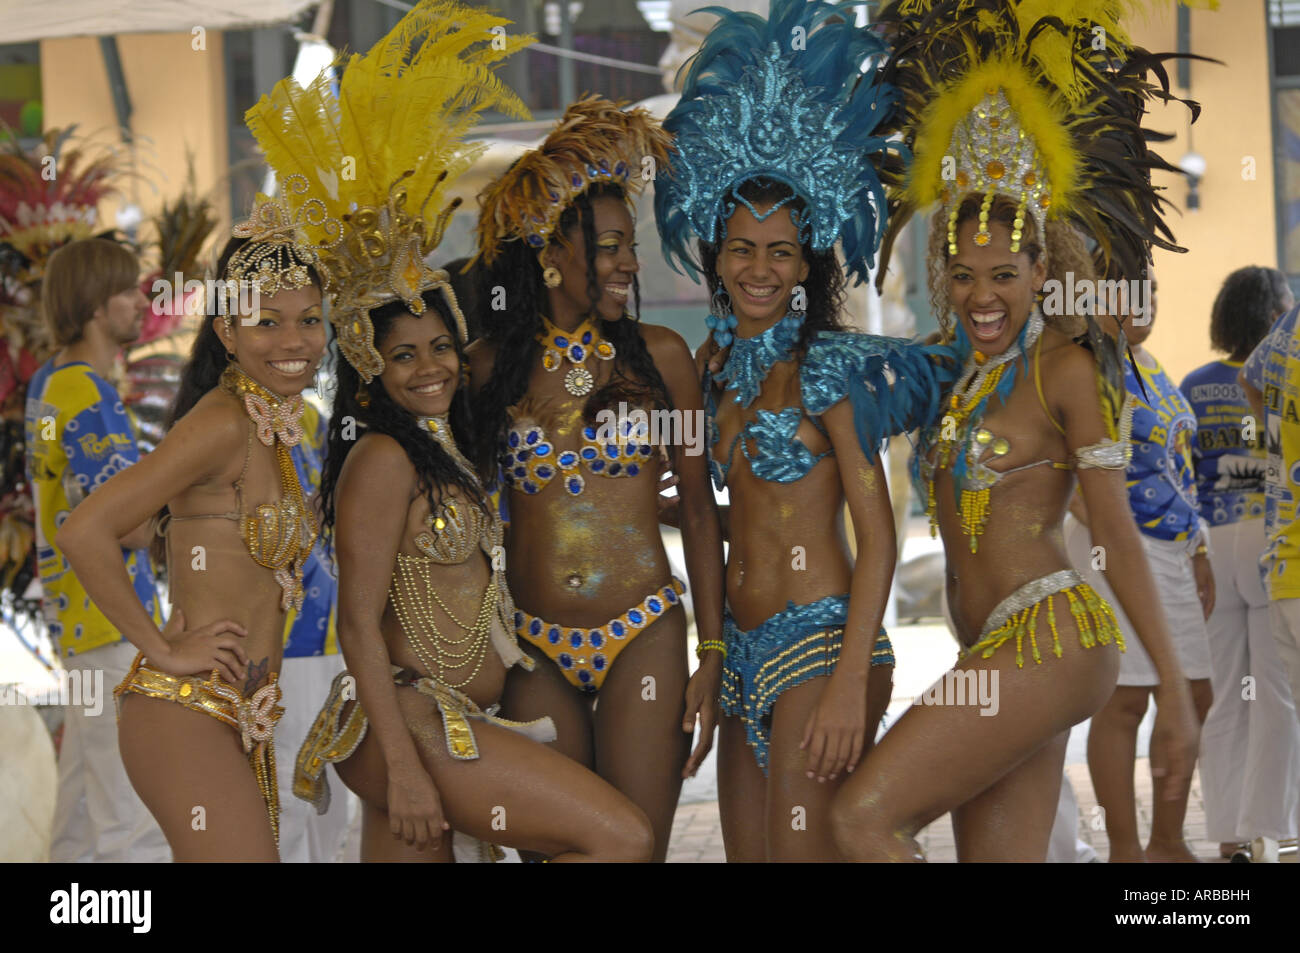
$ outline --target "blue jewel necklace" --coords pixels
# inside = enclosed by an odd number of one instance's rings
[[[737,338],[732,342],[726,363],[718,378],[726,382],[726,390],[737,390],[735,401],[746,407],[756,398],[767,375],[773,365],[791,357],[799,340],[804,319],[804,313],[792,312],[761,333],[749,338]]]

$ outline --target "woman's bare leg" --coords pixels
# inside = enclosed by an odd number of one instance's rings
[[[952,817],[958,862],[1045,862],[1058,804],[1064,760],[1069,734],[1068,730],[1062,732],[989,788],[953,811]]]
[[[1154,863],[1183,862],[1196,863],[1198,859],[1185,842],[1183,827],[1190,790],[1190,776],[1177,791],[1171,793],[1167,778],[1153,778],[1152,830],[1146,851],[1147,860]],[[1188,680],[1198,720],[1198,728],[1204,724],[1213,700],[1211,683],[1209,679]]]
[[[879,665],[870,667],[868,678],[867,695],[867,715],[866,736],[863,757],[872,747],[892,697],[894,665]]]
[[[836,845],[831,824],[831,808],[834,798],[846,775],[820,783],[807,777],[808,763],[807,752],[800,749],[808,721],[824,690],[829,677],[819,676],[782,692],[773,706],[767,796],[766,834],[767,838],[767,860],[774,862],[830,862],[842,860]]]
[[[408,687],[398,689],[398,701],[421,758],[438,791],[444,815],[451,827],[478,839],[559,861],[588,860],[644,861],[650,858],[652,833],[643,812],[590,771],[560,753],[508,729],[472,719],[471,723],[481,756],[474,761],[458,761],[447,752],[440,712],[433,700]],[[386,766],[377,742],[369,733],[350,758],[336,766],[341,779],[374,811],[367,816],[374,834],[363,838],[366,860],[450,860],[450,834],[443,836],[436,856],[394,840],[386,828]],[[375,794],[380,789],[385,792],[380,802]]]
[[[724,716],[720,718],[717,763],[719,809],[726,859],[734,863],[761,863],[766,861],[767,780],[756,762],[753,751],[748,744],[745,727],[740,716]]]
[[[597,773],[635,803],[649,818],[655,833],[654,862],[665,861],[673,822],[682,784],[681,772],[690,752],[691,736],[681,730],[685,709],[685,689],[688,677],[686,658],[686,620],[683,608],[677,606],[639,634],[620,654],[603,683],[595,709],[594,728]]]
[[[1104,707],[1092,719],[1089,730],[1087,753],[1090,773],[1098,803],[1102,810],[1109,843],[1109,862],[1146,862],[1139,838],[1134,777],[1138,728],[1145,714],[1152,689],[1147,686],[1118,686]]]
[[[914,835],[925,825],[976,797],[1030,758],[1062,732],[1093,714],[1111,694],[1119,665],[1115,647],[1080,648],[1073,623],[1057,617],[1064,657],[1047,657],[1041,665],[1028,659],[1023,669],[1015,667],[1013,647],[1005,646],[988,659],[968,657],[957,670],[987,671],[986,683],[991,690],[995,671],[997,713],[989,716],[979,705],[913,705],[887,733],[844,784],[832,808],[836,842],[845,857],[856,860],[922,860]]]
[[[177,862],[276,862],[279,858],[265,804],[237,732],[210,716],[167,701],[132,694],[124,697],[118,735],[121,754],[130,782],[162,828]]]

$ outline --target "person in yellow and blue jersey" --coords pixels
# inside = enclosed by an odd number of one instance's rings
[[[108,380],[119,350],[138,337],[148,301],[139,288],[139,265],[133,253],[108,240],[88,239],[70,243],[51,255],[43,277],[42,300],[47,324],[60,350],[36,372],[29,385],[25,417],[28,478],[35,502],[38,569],[44,594],[44,616],[78,698],[69,697],[59,758],[59,788],[51,851],[52,861],[167,861],[172,857],[163,834],[130,785],[119,754],[116,724],[107,694],[124,676],[136,652],[91,600],[55,542],[55,534],[74,507],[116,473],[140,460],[135,429],[121,397]],[[148,521],[117,540],[137,597],[159,625],[163,618],[147,550],[153,529]]]
[[[1208,528],[1200,516],[1193,456],[1198,421],[1182,392],[1144,345],[1154,326],[1157,283],[1152,279],[1138,301],[1125,294],[1118,311],[1133,359],[1125,361],[1125,390],[1132,401],[1130,456],[1126,474],[1128,501],[1180,665],[1188,685],[1199,723],[1204,722],[1212,702],[1210,641],[1206,621],[1215,604],[1215,582],[1208,556]],[[1190,781],[1166,795],[1167,781],[1153,776],[1152,836],[1144,850],[1138,838],[1134,769],[1138,730],[1160,680],[1154,662],[1136,637],[1136,629],[1121,605],[1111,602],[1128,647],[1120,660],[1117,688],[1105,707],[1094,716],[1089,729],[1088,762],[1099,803],[1105,812],[1110,861],[1182,862],[1195,860],[1182,835]],[[1109,602],[1113,588],[1114,574],[1107,572],[1106,555],[1094,542],[1083,507],[1071,506],[1078,521],[1067,525],[1066,540],[1072,564]],[[1107,277],[1132,288],[1127,276],[1112,272]]]
[[[1226,277],[1211,310],[1210,334],[1212,346],[1225,355],[1191,372],[1180,385],[1199,421],[1195,458],[1201,517],[1210,524],[1210,554],[1216,582],[1216,601],[1209,623],[1214,701],[1203,730],[1199,768],[1208,840],[1220,842],[1220,854],[1237,862],[1277,860],[1277,841],[1295,836],[1300,815],[1300,724],[1269,619],[1269,601],[1258,562],[1266,546],[1265,521],[1267,454],[1264,423],[1254,414],[1237,379],[1242,366],[1276,319],[1295,305],[1284,276],[1274,268],[1250,266],[1236,270]]]

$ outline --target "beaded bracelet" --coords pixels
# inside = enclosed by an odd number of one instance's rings
[[[696,650],[697,658],[702,658],[704,652],[712,650],[721,652],[725,660],[727,653],[726,647],[724,642],[720,640],[706,640],[699,643]]]

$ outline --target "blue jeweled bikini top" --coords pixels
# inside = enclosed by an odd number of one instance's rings
[[[715,486],[722,490],[734,460],[735,445],[739,443],[755,477],[771,482],[792,483],[804,478],[818,462],[834,453],[833,449],[814,455],[795,435],[805,415],[820,433],[827,434],[819,416],[846,397],[851,401],[858,441],[869,459],[875,458],[884,439],[930,422],[936,416],[942,385],[952,378],[952,369],[938,367],[931,358],[937,349],[905,340],[849,331],[821,331],[814,336],[799,365],[801,404],[774,412],[760,409],[735,437],[722,464],[710,452],[710,469]],[[802,327],[802,315],[790,314],[757,336],[735,340],[719,380],[726,381],[724,391],[736,390],[735,402],[747,407],[755,400],[773,364],[793,357]],[[710,451],[719,441],[712,377],[706,370],[704,388]]]
[[[541,413],[521,408],[515,415],[501,454],[501,473],[505,484],[530,495],[538,493],[555,478],[560,478],[566,491],[573,496],[580,495],[586,484],[580,468],[585,468],[593,474],[608,477],[636,477],[649,465],[655,454],[655,448],[639,431],[631,419],[608,425],[584,425],[581,430],[582,442],[576,450],[558,450],[538,419]]]

